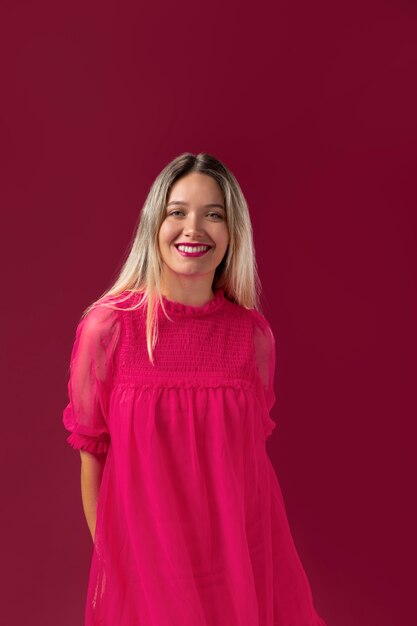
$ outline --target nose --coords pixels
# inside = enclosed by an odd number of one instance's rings
[[[203,232],[202,223],[202,219],[197,216],[190,213],[187,218],[184,224],[184,235],[189,235],[187,236],[193,237],[197,234]]]

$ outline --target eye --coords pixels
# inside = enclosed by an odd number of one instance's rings
[[[219,218],[219,219],[223,219],[222,215],[215,212],[211,212],[211,213],[208,214],[214,216],[215,216]]]

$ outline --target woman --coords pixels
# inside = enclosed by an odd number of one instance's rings
[[[271,328],[259,308],[260,283],[257,272],[248,207],[238,183],[226,166],[210,155],[184,153],[170,162],[154,181],[143,208],[131,250],[114,285],[86,310],[77,328],[68,386],[69,402],[62,417],[69,432],[68,443],[81,452],[83,508],[94,543],[85,616],[85,626],[326,626],[314,609],[310,587],[293,542],[278,481],[264,444],[276,424],[268,414],[274,403],[275,342]]]

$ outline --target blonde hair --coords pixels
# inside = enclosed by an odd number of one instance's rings
[[[158,319],[157,308],[159,303],[167,318],[171,319],[165,310],[160,289],[161,272],[163,265],[158,244],[158,235],[160,227],[165,217],[166,205],[171,188],[177,180],[191,172],[197,172],[211,176],[218,184],[224,196],[226,217],[229,233],[229,244],[225,255],[215,272],[212,289],[222,288],[226,298],[245,307],[260,310],[260,299],[261,285],[257,270],[251,222],[247,203],[238,182],[230,170],[221,162],[213,156],[207,153],[192,154],[186,152],[176,157],[162,170],[153,183],[143,206],[132,244],[115,283],[83,312],[82,318],[86,316],[90,310],[100,305],[118,309],[117,305],[130,297],[130,293],[123,297],[118,297],[125,291],[142,293],[138,303],[124,310],[133,310],[147,304],[146,327],[147,350],[151,362],[154,366],[153,352],[158,336]]]

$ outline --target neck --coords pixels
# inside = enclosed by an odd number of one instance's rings
[[[161,293],[170,300],[193,306],[200,306],[214,299],[215,295],[212,286],[212,281],[210,276],[210,282],[206,281],[204,283],[200,281],[198,282],[191,280],[180,281],[174,280],[167,281],[165,280],[161,280]]]

